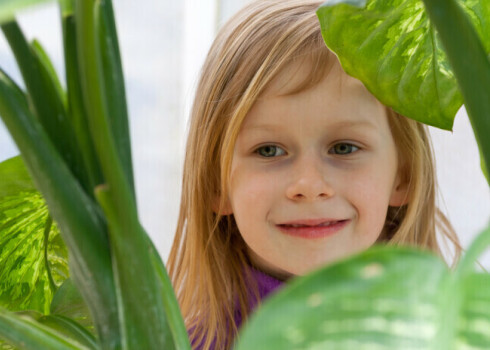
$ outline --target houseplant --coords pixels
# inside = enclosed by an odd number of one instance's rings
[[[124,90],[111,1],[60,1],[65,47],[67,93],[63,90],[39,44],[28,44],[11,16],[15,9],[33,1],[15,1],[1,5],[5,22],[2,28],[16,54],[26,85],[26,94],[3,72],[0,78],[0,113],[21,151],[36,186],[42,193],[57,227],[45,213],[41,234],[44,256],[49,256],[49,250],[59,231],[68,249],[71,278],[59,285],[66,276],[54,274],[53,263],[43,257],[47,284],[53,294],[39,306],[24,302],[27,309],[39,307],[37,312],[14,313],[4,310],[0,313],[0,335],[19,348],[106,348],[189,349],[187,336],[166,271],[150,241],[138,222],[135,205]],[[378,248],[300,279],[264,306],[243,334],[239,349],[252,348],[258,343],[270,349],[287,347],[314,348],[330,344],[339,348],[370,346],[400,348],[421,345],[431,349],[446,349],[459,344],[454,339],[459,330],[458,320],[462,313],[471,321],[486,322],[490,314],[465,307],[468,300],[482,304],[488,303],[488,276],[473,273],[472,262],[488,243],[488,229],[470,250],[455,274],[450,274],[442,262],[430,255],[406,249]],[[352,306],[352,300],[360,300],[359,295],[378,290],[369,303],[359,304],[353,313],[359,321],[343,324],[335,321],[335,313],[330,314],[330,323],[314,323],[330,330],[328,335],[303,320],[325,320],[325,307],[330,311],[333,304]],[[291,307],[288,318],[280,317],[289,326],[275,332],[270,323],[287,304]],[[23,172],[18,159],[4,166],[4,171]],[[485,118],[488,114],[483,110],[475,114],[483,124],[478,129],[489,134]],[[336,8],[346,14],[335,16],[344,21],[353,9],[341,4]],[[408,341],[402,329],[408,326],[420,336]],[[18,185],[19,191],[32,192],[33,187],[27,179]],[[448,128],[447,118],[439,122],[435,117],[425,122]],[[484,160],[490,153],[484,139],[479,137]],[[481,335],[472,345],[483,347],[489,342]],[[424,287],[414,292],[407,286],[414,281]],[[473,285],[481,285],[481,294],[465,288]],[[64,266],[63,250],[58,248],[60,267]],[[456,13],[447,2],[437,6]],[[441,320],[452,321],[441,331]],[[423,305],[433,311],[428,320]],[[421,316],[426,318],[422,326],[415,327]],[[485,98],[475,103],[485,109]],[[441,300],[432,296],[446,290]],[[352,334],[361,334],[365,339],[352,339]],[[137,260],[126,261],[125,256],[138,256]],[[287,330],[286,344],[279,342]],[[432,276],[436,276],[434,283],[424,283]],[[11,219],[21,217],[14,209]],[[489,11],[483,11],[483,18],[490,18]],[[345,314],[345,308],[339,307],[336,312]],[[486,82],[477,83],[482,92]],[[455,90],[455,81],[447,83]]]

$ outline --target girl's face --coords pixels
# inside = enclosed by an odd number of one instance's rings
[[[365,88],[359,81],[346,75],[337,62],[320,83],[309,89],[292,95],[283,94],[304,78],[304,64],[291,67],[278,76],[254,105],[244,122],[238,136],[233,156],[229,194],[229,210],[226,214],[233,213],[240,232],[248,247],[248,253],[255,266],[279,278],[305,274],[313,269],[370,247],[378,238],[384,226],[388,205],[402,205],[406,194],[397,177],[397,153],[384,108]]]

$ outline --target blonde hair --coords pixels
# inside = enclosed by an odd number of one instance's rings
[[[191,121],[186,151],[180,212],[175,238],[168,262],[168,268],[192,342],[207,349],[214,343],[217,349],[229,348],[237,329],[234,318],[237,307],[245,322],[248,313],[250,298],[246,248],[232,215],[225,216],[217,215],[225,205],[234,144],[242,123],[255,101],[271,81],[291,63],[306,60],[312,65],[310,73],[290,94],[315,86],[326,74],[335,56],[325,47],[315,11],[323,1],[287,0],[260,0],[252,2],[227,22],[219,32],[210,50],[202,70],[191,115]],[[408,205],[398,208],[389,208],[385,227],[381,239],[392,243],[416,245],[441,254],[436,237],[436,227],[459,249],[458,241],[448,221],[436,206],[436,184],[431,147],[425,126],[388,110],[389,122],[399,154],[400,166],[410,187]],[[257,289],[252,297],[258,299]]]

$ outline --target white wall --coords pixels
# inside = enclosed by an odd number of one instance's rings
[[[154,0],[145,0],[144,4],[128,0],[119,0],[114,2],[126,81],[139,211],[144,225],[164,257],[168,255],[175,228],[178,211],[185,132],[187,123],[187,116],[200,66],[218,26],[242,5],[247,0],[186,0],[182,2]],[[490,191],[479,169],[478,152],[466,114],[461,110],[457,117],[453,133],[436,130],[432,131],[437,157],[438,177],[444,200],[443,209],[449,216],[465,246],[490,220]],[[19,19],[29,38],[35,34],[42,40],[59,73],[63,75],[60,31],[56,6],[51,5],[23,15]],[[20,81],[13,59],[2,35],[0,35],[0,66]],[[13,156],[18,153],[0,120],[0,161]],[[490,270],[490,257],[488,253],[484,263]]]

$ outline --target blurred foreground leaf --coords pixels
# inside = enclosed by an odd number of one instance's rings
[[[469,249],[456,273],[451,273],[443,261],[432,254],[406,248],[392,247],[375,247],[355,257],[319,270],[308,276],[299,278],[264,304],[245,326],[235,349],[239,350],[264,348],[269,350],[280,349],[392,350],[424,349],[431,350],[454,349],[490,349],[490,274],[474,272],[474,256],[488,246],[490,239],[490,227],[474,243],[480,245]]]

